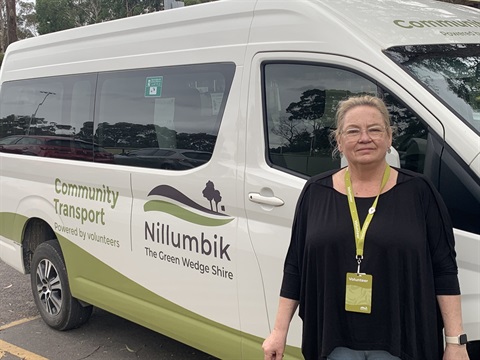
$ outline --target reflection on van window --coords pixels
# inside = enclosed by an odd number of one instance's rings
[[[400,47],[391,48],[384,52],[401,65],[415,78],[426,87],[455,112],[480,135],[480,44],[471,44],[467,45],[457,44],[450,44],[446,45],[431,45]]]
[[[84,127],[89,127],[93,121],[93,107],[94,77],[90,75],[81,75],[77,76],[69,76],[8,82],[3,84],[0,112],[0,138],[12,135],[74,136],[86,141],[92,141],[91,135],[83,139]]]
[[[338,102],[354,94],[366,93],[376,95],[378,90],[375,84],[357,74],[337,68],[314,65],[295,63],[286,64],[273,63],[264,65],[264,92],[268,133],[269,159],[272,164],[301,174],[310,176],[340,166],[340,158],[332,159],[332,145],[330,141],[330,134],[335,125],[335,114]]]
[[[197,167],[208,162],[213,152],[225,104],[232,81],[235,68],[234,64],[211,64],[205,65],[185,66],[105,73],[99,75],[97,96],[95,142],[114,153],[115,164],[174,170],[184,170]]]
[[[175,170],[183,170],[193,168],[204,164],[210,160],[212,153],[207,152],[179,149],[169,149],[148,148],[144,149],[132,150],[126,153],[122,153],[115,155],[115,163],[125,165],[138,166],[152,168]]]
[[[398,152],[401,168],[411,170],[420,173],[424,173],[425,167],[425,161],[427,153],[427,146],[429,139],[429,135],[427,127],[414,112],[402,103],[394,96],[383,89],[379,91],[389,111],[390,119],[393,129],[392,147]]]
[[[0,151],[24,155],[50,157],[164,169],[181,170],[195,168],[209,161],[214,148],[224,108],[235,70],[234,63],[222,64],[212,64],[103,73],[93,74],[64,76],[8,82],[2,85],[2,96],[0,104]]]
[[[340,167],[340,158],[332,158],[333,145],[330,139],[330,133],[334,130],[336,109],[340,101],[357,94],[369,94],[382,97],[388,108],[392,125],[395,130],[392,145],[398,153],[401,167],[423,174],[427,149],[428,129],[417,115],[386,90],[359,74],[343,69],[325,66],[297,63],[282,64],[278,63],[264,64],[264,91],[269,161],[274,166],[307,176],[311,176],[321,172]]]
[[[113,156],[93,143],[93,107],[95,83],[93,75],[74,75],[39,79],[23,80],[4,83],[2,87],[2,95],[0,105],[0,151],[23,155],[51,157],[74,160],[93,161],[97,156],[99,161],[113,163]]]
[[[94,144],[70,137],[54,136],[32,135],[26,135],[24,136],[10,136],[0,140],[0,152],[24,155],[47,157],[75,160],[88,161],[94,161],[106,163],[113,163],[113,155],[104,149]]]

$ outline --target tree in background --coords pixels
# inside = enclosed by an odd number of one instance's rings
[[[71,28],[132,16],[163,10],[163,0],[36,0],[36,9],[38,25],[37,30],[39,34],[43,34]],[[213,1],[217,0],[184,0],[185,6],[194,5]],[[467,5],[472,2],[469,0],[438,0],[441,1]],[[5,1],[15,1],[13,0],[0,0],[0,2]]]
[[[17,31],[16,3],[15,0],[7,0],[5,1],[6,7],[6,12],[7,34],[7,46],[12,43],[18,40]]]
[[[101,22],[121,18],[143,14],[162,10],[163,0],[93,0],[97,3],[98,13],[98,18],[93,22],[88,23]],[[77,0],[77,13],[79,13],[89,5],[88,4],[92,2],[91,0]]]
[[[194,5],[199,4],[213,1],[217,1],[215,0],[184,0],[185,7],[186,6]]]
[[[163,10],[163,0],[36,0],[36,9],[38,24],[38,33],[43,34],[96,23]],[[216,0],[185,0],[185,6],[208,2]]]
[[[163,0],[37,0],[36,5],[30,0],[0,0],[0,21],[1,41],[0,52],[4,51],[9,43],[7,36],[8,31],[7,20],[11,21],[11,34],[10,39],[16,39],[12,28],[17,25],[16,36],[20,39],[47,33],[111,20],[136,15],[163,10]],[[184,0],[185,7],[187,6],[209,2],[217,0]],[[472,0],[438,0],[445,2],[467,5],[473,5]],[[16,18],[13,11],[6,12],[7,4],[16,11]],[[12,16],[8,17],[9,12]]]
[[[73,11],[73,0],[36,0],[36,9],[38,24],[37,29],[39,34],[45,34],[75,27],[75,17]]]
[[[163,0],[36,0],[36,4],[30,0],[0,0],[0,64],[8,44],[17,36],[19,40],[40,34],[45,34],[71,28],[93,24],[125,17],[138,15],[163,10]],[[185,6],[198,4],[217,0],[185,0]],[[7,1],[9,6],[9,11],[7,11]],[[15,11],[10,11],[12,5]],[[10,38],[7,37],[10,28]],[[16,25],[16,30],[12,28]]]
[[[36,36],[37,32],[37,25],[35,9],[35,3],[28,1],[17,0],[17,30],[18,40],[23,39],[31,37]]]
[[[34,7],[36,6],[30,1],[19,0],[15,1],[11,0],[7,3],[7,0],[0,0],[0,57],[11,42],[16,38],[19,40],[34,36],[36,35],[36,24]],[[16,26],[15,37],[12,33],[8,38],[8,32],[13,30]],[[9,11],[13,5],[15,11]],[[9,10],[7,12],[7,4]],[[10,12],[10,17],[8,16]]]

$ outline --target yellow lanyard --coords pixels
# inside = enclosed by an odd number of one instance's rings
[[[360,222],[354,196],[351,182],[350,175],[348,168],[346,169],[345,176],[345,182],[347,193],[348,202],[352,220],[354,229],[356,246],[356,255],[358,266],[357,273],[361,272],[360,271],[360,267],[361,259],[363,259],[363,252],[366,233],[375,212],[377,204],[379,197],[387,182],[389,178],[390,172],[390,167],[391,166],[387,165],[384,172],[383,176],[380,190],[368,212],[367,216],[362,227],[360,227]]]

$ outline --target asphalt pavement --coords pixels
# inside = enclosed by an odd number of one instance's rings
[[[85,325],[78,329],[62,332],[51,329],[42,321],[35,306],[31,292],[29,276],[23,275],[0,261],[0,360],[105,360],[141,359],[148,360],[176,359],[183,360],[214,360],[214,357],[175,341],[162,335],[102,310],[95,308],[91,318]]]

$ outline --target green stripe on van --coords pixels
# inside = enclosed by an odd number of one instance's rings
[[[136,283],[104,263],[57,233],[67,266],[72,294],[82,300],[189,345],[223,359],[263,359],[263,353],[261,346],[263,339],[239,331],[208,319],[173,303]],[[301,354],[298,348],[289,347],[286,359],[301,359]],[[124,266],[136,266],[132,263],[126,261]],[[241,344],[243,340],[244,347],[242,356]]]
[[[25,216],[14,213],[8,212],[0,212],[0,235],[8,239],[16,242],[21,244],[22,240],[22,236],[25,225],[28,220]]]
[[[77,298],[184,343],[220,358],[229,359],[263,359],[263,352],[261,346],[263,339],[226,326],[208,319],[173,303],[141,286],[99,260],[58,233],[55,234],[59,239],[67,267],[72,294]],[[21,244],[23,231],[28,218],[18,214],[3,211],[0,215],[0,235]],[[302,359],[300,348],[287,346],[285,359]],[[127,267],[135,264],[126,263]],[[243,354],[241,347],[243,342]]]
[[[233,220],[233,218],[219,218],[209,217],[205,215],[200,215],[182,207],[172,203],[160,200],[151,200],[144,204],[144,212],[155,211],[164,212],[181,219],[198,225],[209,226],[221,226],[227,224]]]

